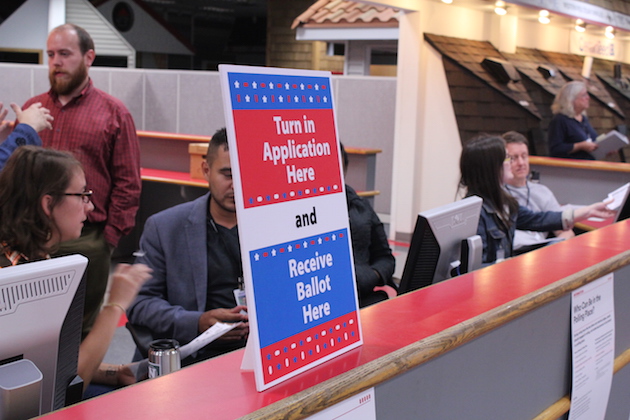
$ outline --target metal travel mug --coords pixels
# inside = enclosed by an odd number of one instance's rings
[[[148,377],[153,378],[164,375],[179,370],[181,366],[180,354],[178,341],[171,339],[159,339],[151,342],[148,353]]]

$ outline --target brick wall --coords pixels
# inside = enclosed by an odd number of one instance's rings
[[[290,1],[276,0],[267,0],[268,9],[267,24],[267,43],[266,62],[267,66],[275,67],[332,71],[336,73],[342,73],[344,64],[343,57],[326,55],[326,43],[318,41],[299,41],[295,39],[296,31],[291,29],[291,25],[294,19],[306,10],[313,4],[314,0],[294,0]]]

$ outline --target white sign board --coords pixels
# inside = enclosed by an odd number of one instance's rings
[[[604,419],[612,383],[614,360],[615,328],[614,303],[614,278],[612,273],[576,290],[572,294],[571,313],[572,347],[572,381],[571,404],[569,415],[569,420],[585,420]]]
[[[354,348],[362,344],[347,207],[335,117],[332,85],[329,72],[220,65],[220,72],[234,187],[250,329],[244,367],[254,368],[257,390],[263,390]]]

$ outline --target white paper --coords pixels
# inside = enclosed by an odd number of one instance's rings
[[[339,420],[376,420],[375,400],[374,387],[347,399],[314,415],[306,418],[309,420],[328,420],[332,419]]]
[[[604,419],[612,383],[614,360],[615,328],[614,307],[613,274],[609,274],[577,290],[572,293],[571,314],[572,338],[572,381],[571,404],[569,415],[569,420],[585,420]]]
[[[628,194],[628,190],[630,189],[630,183],[626,183],[626,184],[622,186],[608,194],[606,201],[612,199],[614,201],[606,205],[609,210],[616,210],[620,208],[623,204]]]
[[[615,130],[609,132],[601,135],[597,137],[596,142],[598,144],[598,148],[590,153],[595,157],[595,158],[601,160],[605,158],[608,153],[614,152],[628,145],[628,140],[626,136],[622,134]]]
[[[213,341],[220,337],[240,324],[241,323],[228,323],[216,322],[214,325],[202,333],[186,345],[180,347],[180,352],[181,360],[204,347]]]

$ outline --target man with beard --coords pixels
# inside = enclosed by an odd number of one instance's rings
[[[181,204],[153,215],[147,221],[140,241],[141,253],[136,262],[146,264],[153,270],[151,279],[143,285],[135,301],[129,308],[127,313],[130,323],[138,329],[148,330],[152,339],[173,338],[183,345],[188,343],[217,322],[239,322],[238,326],[182,362],[185,365],[230,351],[245,345],[249,329],[247,321],[246,307],[236,302],[235,293],[239,292],[242,285],[242,272],[230,159],[225,128],[221,129],[212,136],[202,170],[209,185],[209,193],[193,201]]]
[[[121,237],[130,232],[134,225],[139,202],[141,184],[140,173],[139,144],[132,116],[121,101],[94,87],[87,71],[95,59],[94,43],[89,34],[81,27],[71,24],[65,24],[52,29],[47,40],[47,52],[51,90],[27,101],[23,108],[38,102],[50,111],[54,120],[53,129],[40,132],[43,146],[71,152],[83,165],[88,187],[94,191],[92,198],[94,209],[88,216],[80,238],[60,244],[57,255],[80,253],[88,258],[86,297],[83,324],[83,336],[88,333],[99,311],[108,280],[112,252]]]

